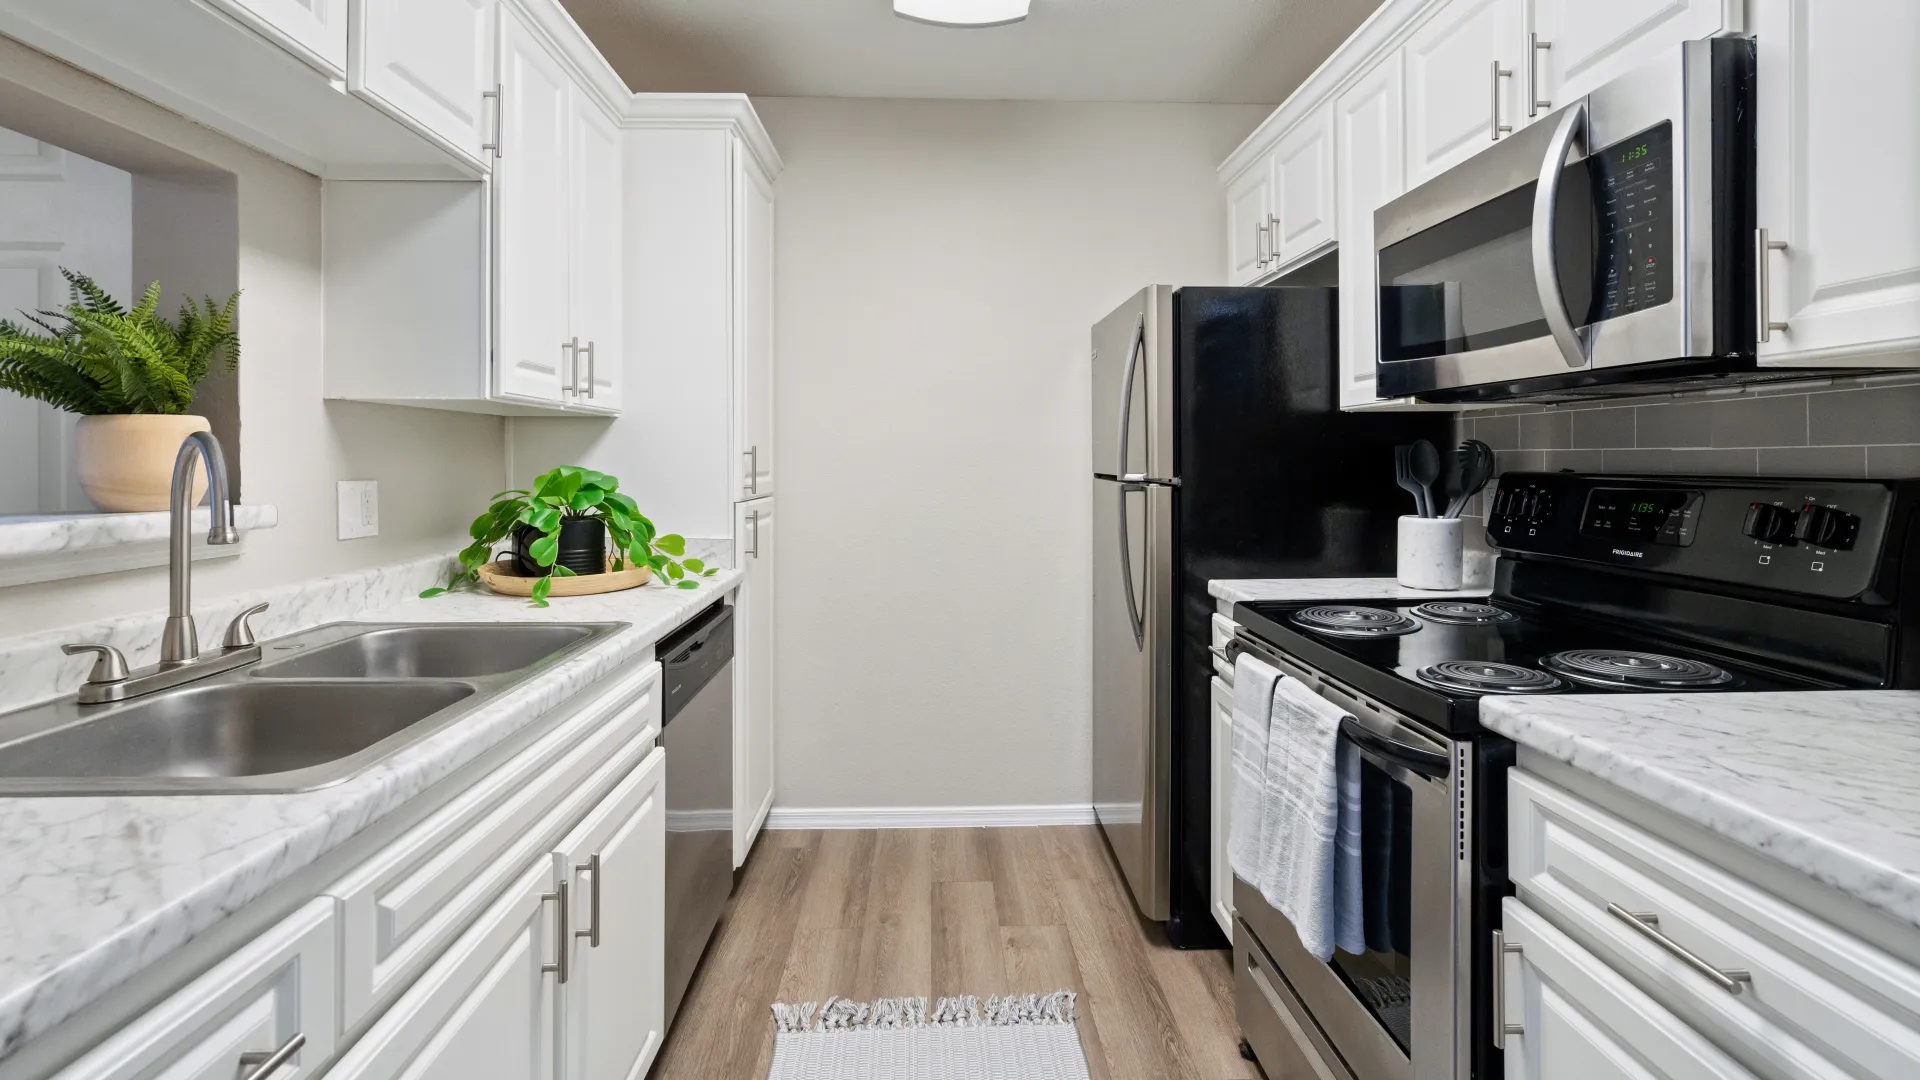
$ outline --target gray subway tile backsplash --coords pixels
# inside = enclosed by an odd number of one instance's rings
[[[1867,448],[1859,446],[1846,447],[1812,447],[1764,448],[1759,450],[1759,472],[1769,475],[1859,478],[1866,476]]]
[[[1561,411],[1519,415],[1519,439],[1518,446],[1530,449],[1555,450],[1571,448],[1573,414]]]
[[[1632,448],[1635,444],[1635,409],[1630,407],[1570,411],[1571,429],[1570,446],[1574,448]]]
[[[1875,478],[1920,478],[1920,445],[1893,445],[1867,447],[1867,468],[1869,476]]]
[[[1808,396],[1810,442],[1814,445],[1859,445],[1920,444],[1920,385],[1906,385],[1812,394]]]
[[[1760,451],[1750,448],[1679,448],[1671,451],[1670,465],[1674,473],[1712,476],[1725,475],[1754,475],[1760,471],[1758,463]]]
[[[1707,402],[1674,402],[1654,405],[1639,406],[1636,410],[1636,442],[1641,445],[1666,448],[1705,447],[1711,445],[1711,426],[1705,414]]]
[[[1764,447],[1805,446],[1808,441],[1808,404],[1805,395],[1725,399],[1706,403],[1713,447]]]
[[[1603,471],[1617,473],[1666,473],[1672,471],[1672,456],[1674,451],[1667,449],[1637,448],[1610,449],[1603,451]]]

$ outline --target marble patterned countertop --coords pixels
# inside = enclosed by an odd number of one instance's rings
[[[1857,691],[1651,695],[1583,695],[1484,698],[1479,712],[1482,723],[1517,743],[1603,780],[1912,925],[1920,926],[1920,755],[1920,691]]]
[[[0,798],[0,1059],[288,877],[586,687],[620,668],[739,583],[741,572],[725,569],[694,591],[653,586],[605,596],[567,598],[542,611],[516,599],[464,592],[428,600],[394,600],[438,576],[438,561],[385,571],[379,586],[343,577],[313,584],[333,600],[333,606],[310,600],[300,619],[283,604],[269,633],[276,636],[332,621],[520,621],[625,622],[631,626],[344,782],[310,792],[266,795]],[[347,598],[379,598],[378,607],[338,607]]]
[[[1467,586],[1457,590],[1437,591],[1402,587],[1393,577],[1359,577],[1355,578],[1232,579],[1209,581],[1209,593],[1216,599],[1235,603],[1262,600],[1410,599],[1418,600],[1488,595],[1488,587]]]

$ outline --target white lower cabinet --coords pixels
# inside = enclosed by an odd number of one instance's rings
[[[332,900],[315,899],[183,988],[58,1074],[59,1080],[227,1080],[248,1074],[270,1056],[298,1040],[298,1046],[272,1074],[272,1080],[303,1080],[332,1056],[339,1033],[335,975],[336,925]]]
[[[637,1080],[647,1072],[664,1039],[665,883],[663,873],[665,846],[664,751],[658,749],[559,844],[552,855],[554,876],[569,883],[570,919],[561,938],[569,952],[567,981],[562,987],[562,1076],[567,1080]]]
[[[1210,910],[1223,931],[1231,939],[1233,918],[1232,891],[1233,875],[1228,856],[1234,774],[1232,761],[1233,721],[1233,687],[1217,675],[1210,680],[1211,714],[1210,772],[1211,776]]]
[[[736,564],[746,571],[737,597],[735,692],[734,857],[736,867],[743,864],[770,811],[775,794],[775,640],[777,523],[775,498],[769,497],[738,504],[736,527]]]
[[[1753,1080],[1755,1076],[1603,962],[1517,900],[1509,897],[1503,903],[1505,1077],[1509,1080]]]

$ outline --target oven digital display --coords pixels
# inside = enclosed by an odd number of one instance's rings
[[[1692,542],[1701,496],[1700,492],[1684,490],[1648,490],[1599,488],[1591,491],[1581,520],[1580,533],[1585,537],[1616,543],[1686,546]]]
[[[1588,158],[1594,204],[1596,241],[1588,324],[1654,307],[1672,300],[1674,165],[1671,122],[1665,122],[1605,148]]]

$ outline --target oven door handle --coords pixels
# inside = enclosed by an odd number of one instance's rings
[[[1561,176],[1576,137],[1587,135],[1589,125],[1587,102],[1583,99],[1564,111],[1549,142],[1536,187],[1531,233],[1534,280],[1545,322],[1567,365],[1571,368],[1584,368],[1591,362],[1588,336],[1575,326],[1563,297],[1556,258],[1557,206]]]
[[[1418,775],[1435,779],[1447,777],[1451,770],[1451,763],[1447,755],[1399,741],[1374,731],[1350,716],[1341,720],[1341,733],[1357,746],[1373,753]]]

